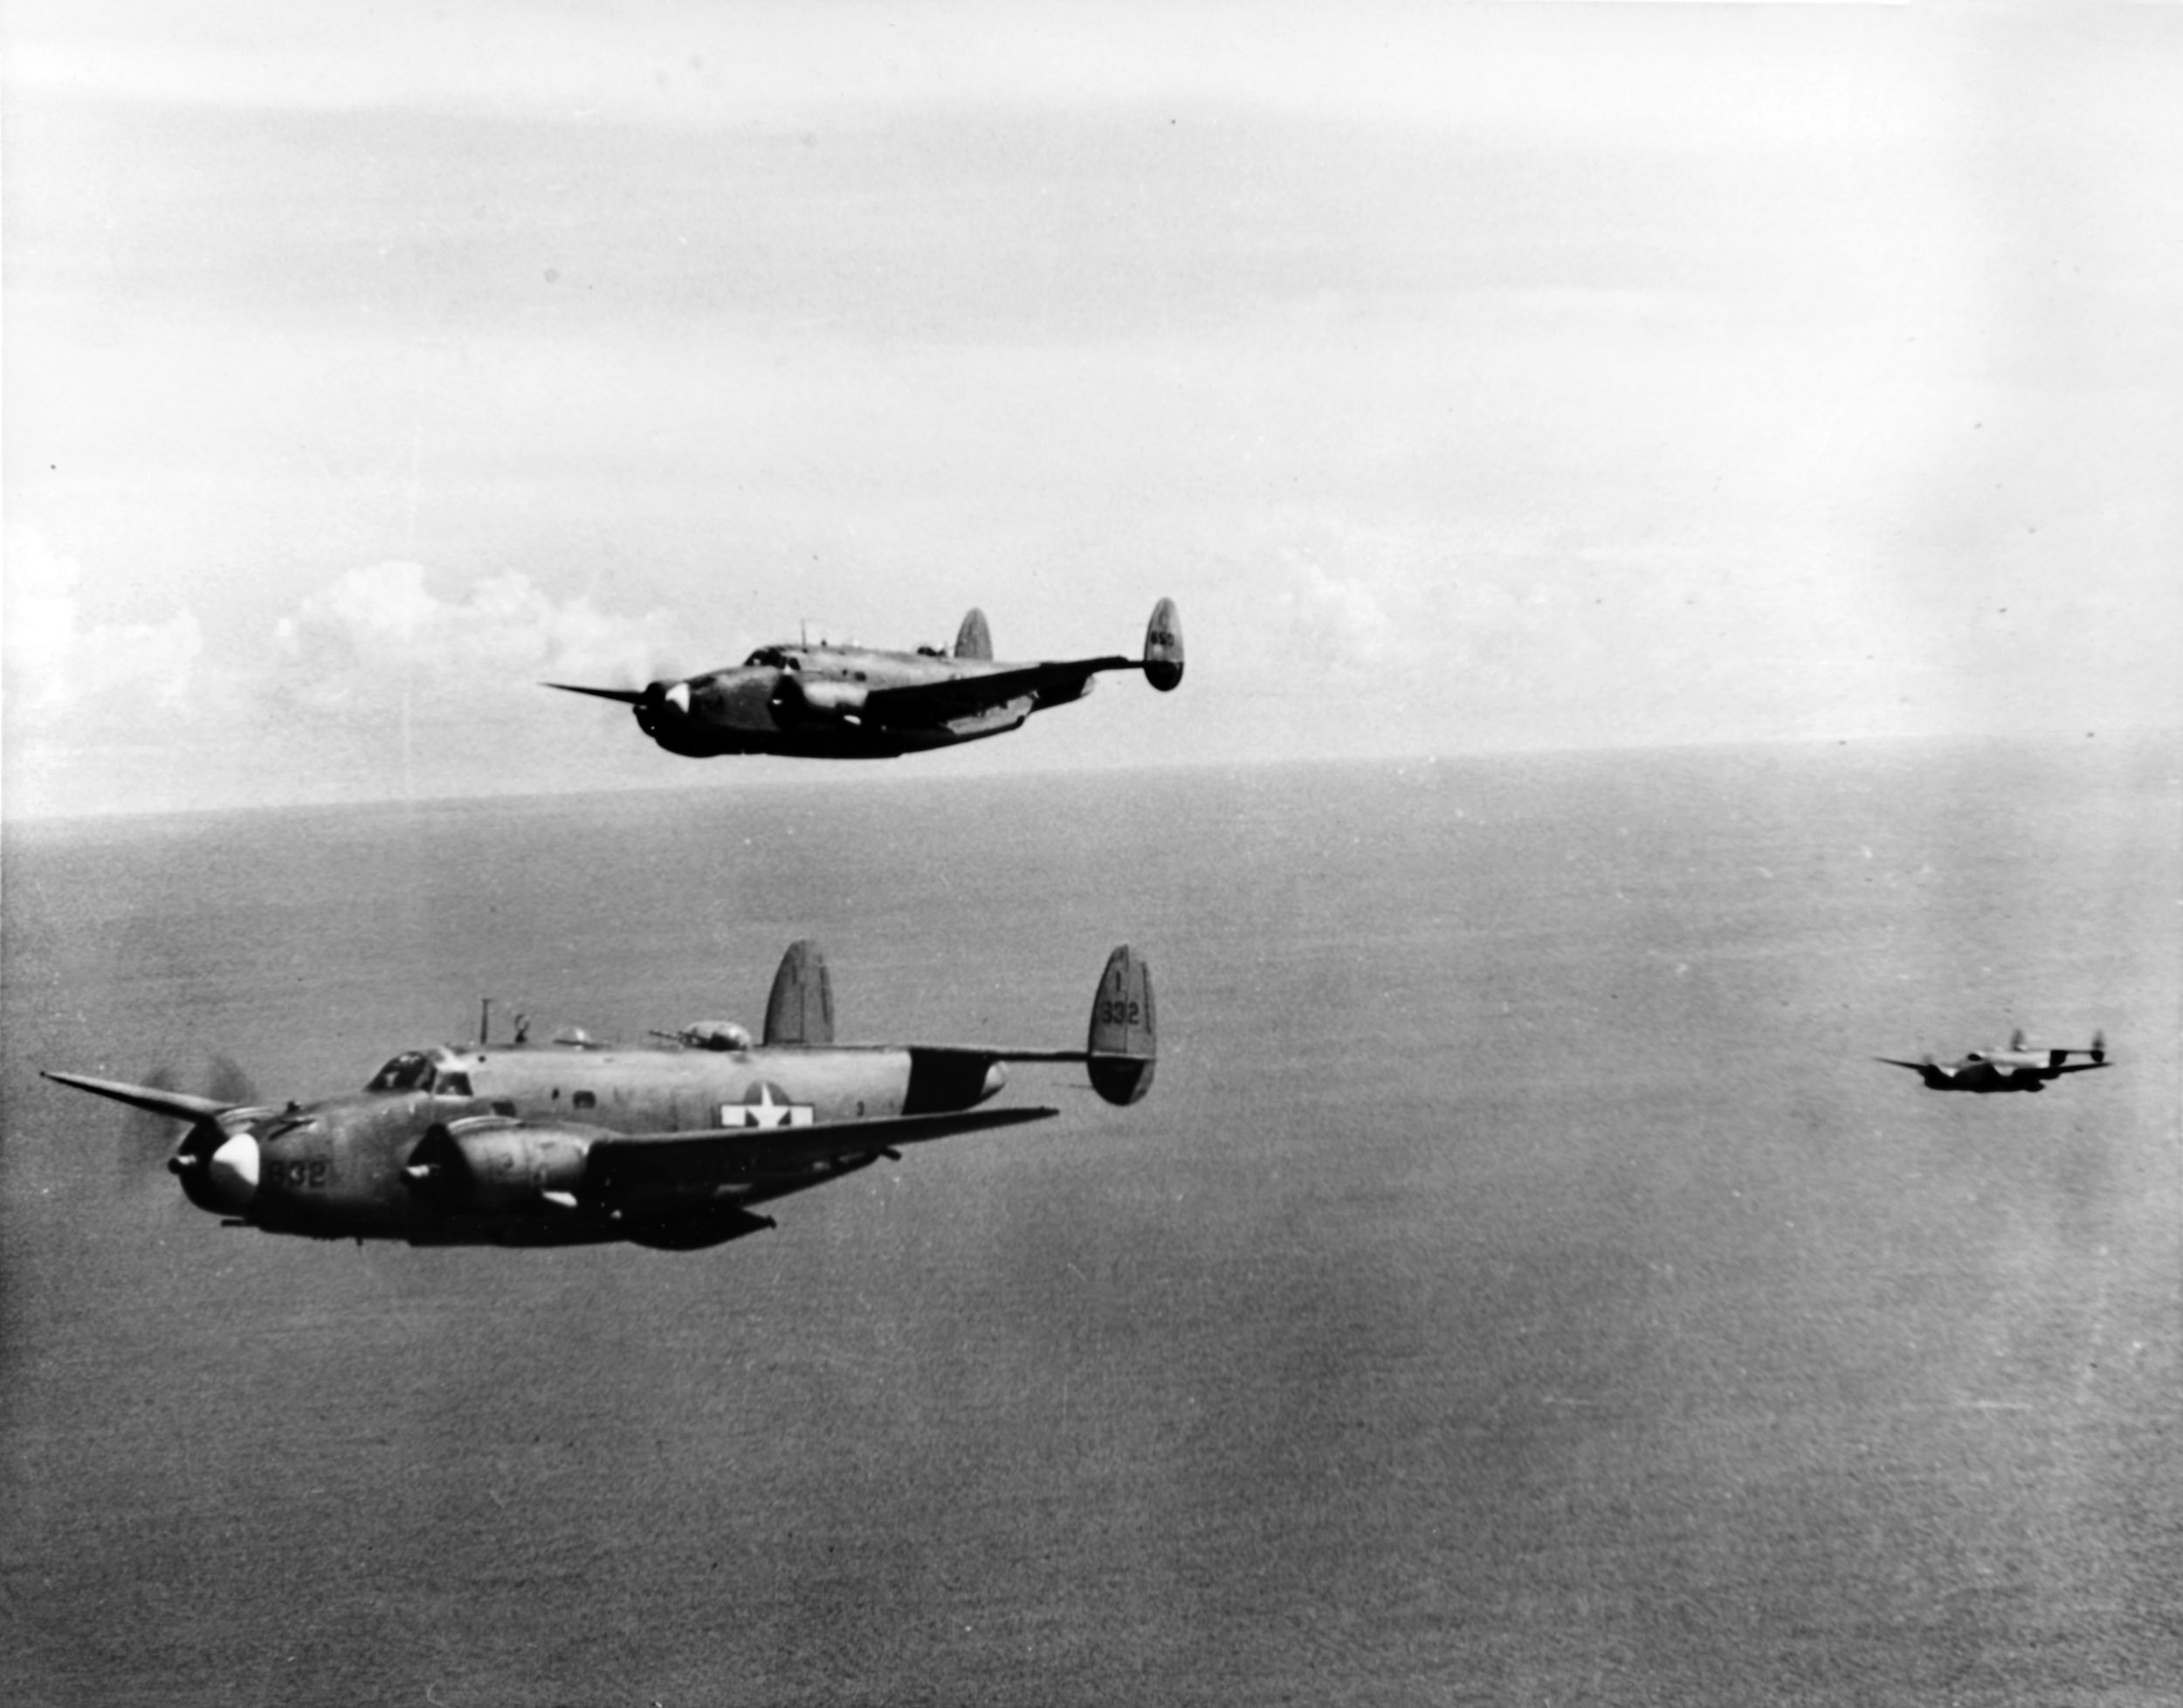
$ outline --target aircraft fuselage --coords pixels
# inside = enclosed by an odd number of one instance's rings
[[[765,1046],[727,1051],[681,1048],[588,1049],[557,1045],[496,1045],[413,1051],[391,1060],[372,1083],[381,1089],[222,1124],[229,1138],[255,1144],[255,1186],[244,1180],[244,1147],[231,1145],[224,1170],[207,1154],[197,1170],[178,1169],[193,1200],[270,1231],[334,1237],[393,1237],[420,1243],[566,1243],[628,1237],[626,1193],[621,1217],[584,1217],[541,1195],[581,1186],[590,1139],[618,1134],[778,1129],[795,1131],[843,1121],[963,1112],[990,1097],[1005,1083],[1005,1069],[976,1051],[926,1048]],[[766,1170],[747,1180],[715,1179],[706,1185],[706,1204],[722,1209],[760,1202],[869,1165],[885,1148],[878,1142],[868,1154],[812,1160],[783,1180]],[[416,1154],[435,1127],[448,1127],[469,1146],[464,1201],[419,1188]],[[506,1190],[478,1193],[504,1174]],[[659,1217],[691,1205],[659,1202]]]
[[[779,663],[748,664],[691,677],[638,702],[632,708],[638,727],[665,750],[690,758],[765,754],[790,757],[884,760],[1013,732],[1036,710],[1082,698],[1093,685],[1089,675],[1071,692],[1052,688],[1014,696],[999,704],[929,722],[887,721],[867,709],[871,690],[940,685],[1013,668],[1003,664],[821,644],[765,649],[761,655]]]
[[[2069,1065],[2069,1056],[2091,1052],[2060,1049],[2045,1050],[2020,1050],[1973,1051],[1953,1063],[1943,1064],[1930,1060],[1917,1065],[1925,1085],[1930,1089],[1980,1093],[2040,1092],[2048,1083],[2065,1073],[2087,1071],[2085,1067]],[[2104,1053],[2089,1065],[2097,1067],[2104,1060]]]

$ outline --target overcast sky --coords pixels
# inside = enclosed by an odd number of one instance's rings
[[[780,760],[678,761],[645,742],[622,709],[543,692],[541,678],[624,684],[722,665],[799,630],[889,646],[944,642],[976,603],[1005,658],[1133,651],[1154,598],[1176,596],[1191,647],[1188,681],[1165,699],[1126,678],[996,743],[896,762],[943,775],[1017,768],[1867,736],[2114,732],[2183,720],[2183,59],[2177,10],[1596,5],[1058,6],[16,3],[5,18],[5,810],[12,816],[816,775]]]

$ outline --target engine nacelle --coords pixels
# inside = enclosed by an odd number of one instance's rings
[[[869,690],[863,685],[822,678],[809,679],[795,672],[783,672],[769,703],[776,721],[788,729],[815,723],[837,722],[853,724],[861,722]]]
[[[549,1192],[573,1195],[583,1181],[589,1138],[563,1130],[493,1118],[480,1118],[431,1126],[411,1154],[403,1174],[418,1195],[444,1209],[465,1210],[519,1209],[536,1207]]]

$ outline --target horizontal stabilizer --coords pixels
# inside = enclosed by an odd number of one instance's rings
[[[768,1000],[764,1023],[763,1043],[767,1045],[830,1046],[835,1042],[835,1020],[830,975],[819,946],[812,940],[798,940],[788,947],[779,967]]]

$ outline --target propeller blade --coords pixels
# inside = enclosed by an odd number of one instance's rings
[[[119,1174],[124,1184],[139,1181],[155,1172],[174,1148],[176,1140],[175,1116],[138,1105],[124,1105],[118,1132],[116,1154]],[[177,1087],[179,1076],[171,1066],[162,1064],[153,1068],[146,1076],[144,1089],[162,1094],[171,1094]]]
[[[211,1057],[206,1085],[207,1094],[232,1106],[255,1105],[264,1102],[250,1077],[231,1057],[217,1053]]]
[[[634,706],[644,703],[646,692],[597,687],[547,681],[540,685],[561,691],[599,698],[627,705]]]

